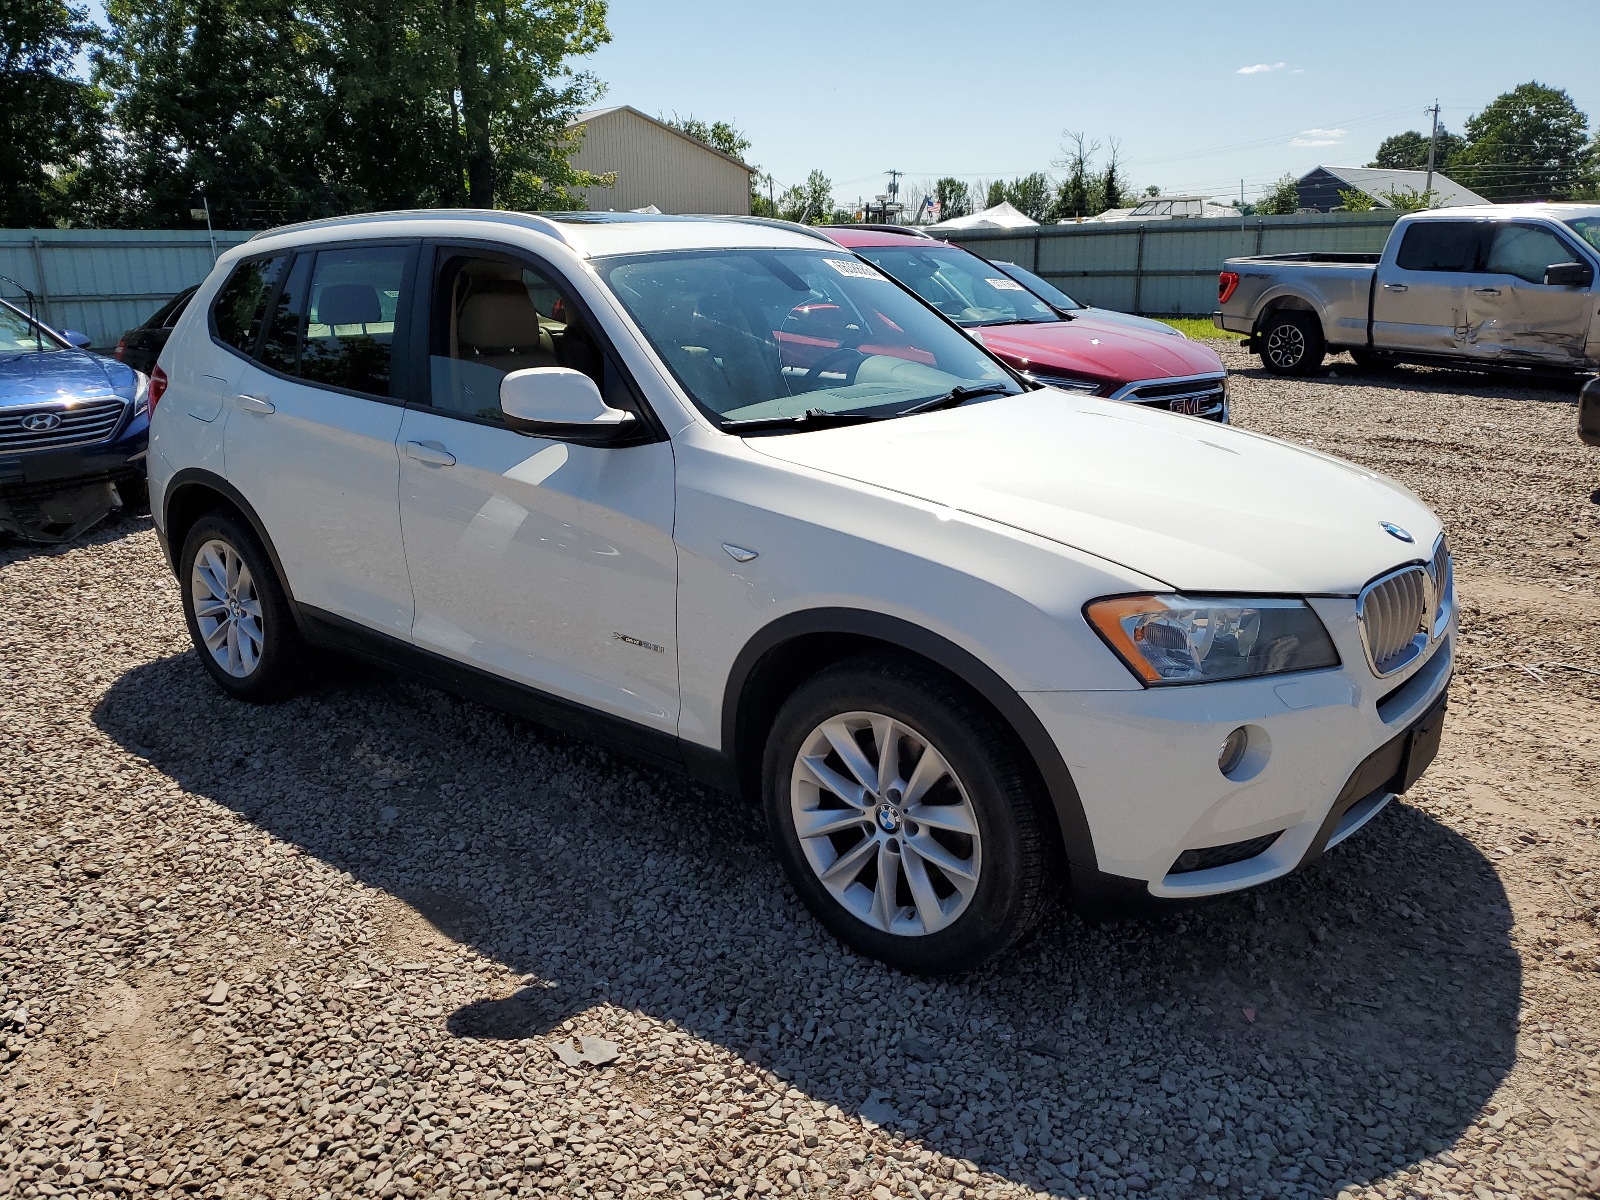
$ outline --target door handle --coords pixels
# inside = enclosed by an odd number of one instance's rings
[[[415,460],[431,466],[450,466],[456,464],[456,458],[439,443],[408,441],[406,445],[406,454]]]
[[[1404,292],[1408,290],[1408,285],[1391,283],[1384,283],[1382,286],[1384,290],[1388,290],[1396,292]]]
[[[240,394],[235,397],[239,408],[246,411],[262,414],[271,414],[275,412],[275,406],[268,397],[260,395]]]
[[[1497,296],[1501,295],[1501,289],[1490,287],[1483,287],[1474,289],[1475,294],[1487,296]]]

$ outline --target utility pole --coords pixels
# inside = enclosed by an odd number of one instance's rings
[[[886,192],[886,196],[883,208],[883,219],[886,224],[890,219],[891,204],[897,213],[899,209],[898,200],[898,179],[904,172],[892,169],[885,172],[889,177],[889,182]]]
[[[1427,165],[1427,173],[1424,193],[1431,191],[1435,165],[1440,107],[1437,99],[1430,110],[1424,110],[1432,113],[1432,129],[1430,137]]]

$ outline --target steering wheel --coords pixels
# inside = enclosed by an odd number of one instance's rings
[[[871,356],[852,346],[839,346],[825,354],[809,369],[803,378],[805,383],[811,384],[818,380],[822,372],[837,361],[848,355],[856,355],[856,360],[845,370],[845,387],[853,384],[860,366]]]

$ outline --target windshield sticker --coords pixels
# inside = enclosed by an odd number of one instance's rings
[[[824,261],[843,276],[858,278],[877,279],[881,277],[875,268],[863,262],[852,260],[824,259]]]
[[[997,290],[1007,290],[1024,291],[1023,286],[1014,280],[1007,278],[987,278],[983,281]]]

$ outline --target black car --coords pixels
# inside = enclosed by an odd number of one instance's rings
[[[114,353],[115,358],[148,375],[152,370],[174,327],[197,288],[192,286],[177,294],[144,322],[123,334]]]

